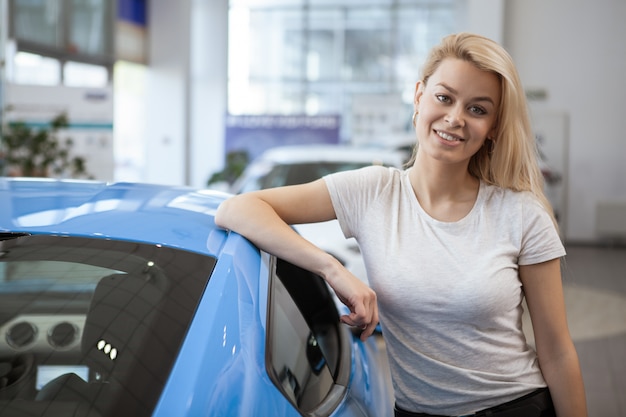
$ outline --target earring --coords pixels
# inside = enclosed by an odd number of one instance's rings
[[[416,109],[413,113],[412,120],[412,124],[415,129],[416,126],[416,120],[418,113],[418,112]]]

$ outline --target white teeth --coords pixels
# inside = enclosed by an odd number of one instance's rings
[[[459,141],[460,139],[454,136],[452,136],[440,131],[437,131],[437,134],[442,138],[448,141]]]

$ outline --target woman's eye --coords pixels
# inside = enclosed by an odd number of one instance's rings
[[[471,112],[478,115],[484,115],[487,113],[485,109],[481,107],[477,106],[471,106],[470,109]]]
[[[449,97],[445,95],[439,94],[438,95],[437,93],[436,98],[439,102],[445,103],[449,103],[451,101]]]

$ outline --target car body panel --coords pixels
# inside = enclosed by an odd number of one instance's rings
[[[241,236],[215,227],[213,217],[218,206],[227,194],[191,188],[129,183],[109,184],[100,182],[38,179],[0,179],[0,233],[19,233],[140,242],[197,253],[218,258],[209,279],[152,416],[203,416],[226,415],[251,416],[266,415],[299,416],[299,412],[276,387],[267,374],[265,344],[267,332],[269,257]],[[389,387],[382,383],[380,364],[376,360],[380,353],[373,337],[364,343],[350,335],[350,378],[337,408],[310,415],[355,416],[378,416],[390,412]]]
[[[254,346],[264,346],[264,323],[266,306],[259,301],[260,287],[268,284],[259,280],[260,257],[251,244],[242,238],[228,240],[223,250],[209,285],[197,312],[197,318],[193,323],[162,396],[160,403],[155,411],[154,416],[191,415],[299,415],[266,377],[264,365],[264,350],[254,350]],[[232,261],[234,257],[243,255],[251,258],[254,262],[248,262],[243,266]],[[235,305],[230,300],[237,296],[242,303]],[[206,387],[204,381],[215,381],[214,387]],[[262,272],[260,278],[267,275]]]
[[[62,234],[90,237],[140,241],[150,243],[157,242],[161,244],[207,254],[215,253],[223,243],[226,235],[223,231],[216,230],[212,218],[224,195],[195,190],[185,187],[167,187],[155,185],[122,183],[110,184],[94,182],[38,179],[10,180],[0,178],[0,197],[5,203],[0,212],[0,230]],[[43,197],[39,195],[42,185],[46,191]],[[9,193],[12,197],[4,199],[3,194]],[[184,221],[180,221],[180,215],[184,215]]]

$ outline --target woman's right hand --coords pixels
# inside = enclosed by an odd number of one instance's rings
[[[379,320],[378,315],[378,307],[376,293],[365,283],[339,264],[336,271],[324,277],[342,303],[348,307],[350,313],[340,316],[342,323],[362,329],[360,338],[364,340],[374,333]]]

